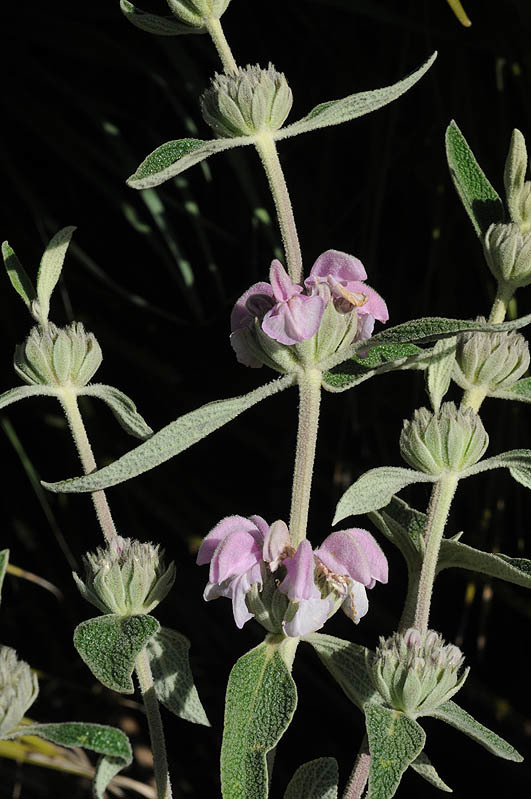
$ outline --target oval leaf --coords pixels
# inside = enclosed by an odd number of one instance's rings
[[[2,254],[5,266],[11,283],[16,291],[30,310],[31,304],[36,297],[36,292],[30,279],[12,248],[10,246],[6,240],[2,244]]]
[[[508,742],[478,722],[469,714],[451,700],[441,705],[430,715],[443,721],[459,730],[474,740],[490,752],[501,758],[517,762],[523,762],[523,757]]]
[[[101,384],[90,384],[79,390],[78,395],[93,396],[99,398],[109,406],[115,417],[125,431],[130,434],[143,440],[153,436],[153,431],[137,411],[134,403],[127,395],[112,386]]]
[[[265,642],[240,658],[232,669],[228,683],[225,710],[225,722],[221,756],[221,772],[222,794],[225,799],[268,799],[268,775],[266,755],[278,742],[290,723],[296,708],[297,696],[295,684],[287,667],[276,646]]]
[[[365,663],[368,650],[364,647],[326,634],[312,633],[303,639],[314,648],[320,660],[340,686],[349,699],[361,710],[366,703],[376,701],[377,694],[367,672]]]
[[[171,36],[186,34],[193,34],[204,33],[206,29],[202,27],[198,27],[177,22],[173,16],[160,16],[146,12],[133,5],[129,0],[120,0],[120,8],[125,17],[136,27],[142,30],[156,35]]]
[[[79,747],[93,751],[101,755],[97,765],[93,783],[93,792],[96,799],[103,799],[104,792],[111,779],[121,770],[132,762],[132,750],[127,736],[120,730],[109,726],[91,723],[75,722],[66,722],[54,724],[37,724],[25,726],[7,735],[6,738],[13,739],[30,735],[37,736],[58,745],[70,748]]]
[[[381,108],[399,97],[411,88],[425,73],[431,67],[437,56],[435,52],[419,69],[395,84],[381,89],[368,91],[354,94],[339,100],[322,103],[313,109],[307,116],[275,133],[274,138],[279,140],[328,126],[335,125],[354,119]]]
[[[330,757],[323,757],[308,762],[298,768],[291,780],[284,795],[284,799],[337,799],[338,793],[338,766],[336,760]]]
[[[162,627],[148,642],[146,646],[154,682],[154,688],[158,699],[166,708],[179,717],[195,723],[211,726],[200,701],[193,679],[190,667],[188,652],[191,644],[185,636],[173,630]]]
[[[417,722],[397,711],[378,705],[370,704],[365,708],[367,734],[371,758],[367,799],[390,799],[396,792],[404,772],[423,750],[425,742],[425,733]]]
[[[440,553],[437,568],[438,572],[450,567],[457,567],[484,574],[504,580],[520,586],[531,588],[531,560],[520,558],[514,558],[498,553],[490,553],[481,551],[455,540],[444,539],[441,543]]]
[[[112,614],[83,621],[74,631],[74,645],[83,660],[97,679],[105,686],[121,693],[134,693],[132,677],[136,658],[150,639],[160,628],[158,621],[149,615],[122,617]]]
[[[9,549],[5,549],[0,552],[0,600],[1,598],[1,594],[4,580],[8,565],[9,559]]]
[[[66,252],[76,227],[69,226],[62,229],[54,235],[48,244],[42,257],[37,277],[37,297],[39,305],[39,314],[41,322],[44,323],[48,320],[50,298],[60,276],[62,270]]]
[[[287,375],[245,395],[207,404],[181,417],[160,430],[149,439],[108,466],[84,476],[55,483],[41,483],[48,489],[55,492],[90,492],[115,485],[145,472],[163,463],[186,449],[229,422],[241,413],[267,397],[285,389],[293,383],[293,376]]]
[[[333,522],[334,525],[349,516],[358,515],[381,509],[389,503],[393,496],[405,487],[412,484],[422,482],[436,482],[438,477],[402,467],[379,467],[368,471],[364,474],[344,493],[337,506]]]
[[[355,356],[345,361],[323,374],[323,388],[331,392],[342,392],[376,375],[391,371],[408,368],[422,367],[424,357],[429,359],[429,354],[420,348],[410,343],[403,343],[390,344],[372,347],[364,358]]]

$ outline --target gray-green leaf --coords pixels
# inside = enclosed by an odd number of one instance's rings
[[[52,237],[46,248],[41,260],[37,278],[37,297],[39,305],[39,314],[41,322],[44,323],[48,320],[50,298],[60,276],[62,269],[66,253],[73,234],[76,228],[71,225],[62,229]]]
[[[93,396],[99,398],[109,406],[115,417],[125,431],[130,434],[143,440],[149,438],[153,435],[153,431],[138,412],[134,403],[128,396],[113,386],[101,384],[89,384],[78,391],[79,395]]]
[[[434,412],[438,412],[443,398],[446,394],[450,385],[454,362],[457,338],[452,336],[452,338],[439,340],[433,349],[432,356],[426,374],[426,385],[431,404]]]
[[[156,35],[171,36],[186,34],[196,34],[205,32],[206,28],[179,23],[172,15],[162,16],[146,12],[137,7],[127,0],[120,0],[120,8],[125,17],[136,27],[142,30]]]
[[[359,515],[380,509],[388,505],[393,496],[408,485],[423,482],[435,482],[438,477],[403,467],[378,467],[363,474],[342,496],[337,506],[333,522],[334,525],[340,521],[350,516]]]
[[[418,723],[400,712],[378,705],[370,704],[365,707],[367,734],[371,758],[369,774],[369,783],[367,799],[390,799],[396,792],[403,774],[409,766],[423,750],[425,742],[425,733]]]
[[[526,403],[531,403],[531,378],[523,378],[515,383],[510,389],[493,391],[494,392],[489,392],[489,396],[505,399],[514,400]]]
[[[158,621],[153,617],[146,615],[123,617],[110,614],[104,616],[93,618],[81,623],[74,631],[74,645],[83,660],[95,676],[104,686],[121,693],[134,693],[132,677],[136,658],[150,639],[160,628]]]
[[[427,518],[425,514],[411,507],[404,501],[397,497],[393,497],[388,505],[378,511],[368,513],[369,518],[382,533],[400,549],[409,563],[418,565],[422,538]]]
[[[365,663],[368,650],[363,646],[328,635],[317,633],[312,633],[302,639],[312,646],[323,664],[338,683],[348,698],[361,710],[367,702],[376,702],[378,696],[368,675]]]
[[[330,757],[323,757],[305,763],[297,769],[288,786],[284,795],[284,799],[337,799],[338,793],[338,768],[336,760]]]
[[[479,473],[497,468],[508,468],[513,478],[525,486],[531,489],[531,450],[525,449],[519,449],[506,452],[481,461],[468,468],[461,473],[460,477],[465,478]]]
[[[479,165],[467,142],[453,119],[446,131],[446,149],[449,168],[456,189],[478,235],[483,236],[491,223],[502,222],[504,217],[503,204],[499,196],[486,177]]]
[[[163,627],[148,641],[146,646],[154,682],[155,692],[159,700],[166,708],[179,717],[192,722],[209,726],[209,722],[198,695],[190,668],[188,652],[191,644],[185,636],[171,629]]]
[[[2,254],[5,266],[10,280],[13,286],[28,308],[31,309],[31,304],[36,297],[36,292],[32,282],[15,253],[6,240],[2,244]]]
[[[241,413],[264,399],[283,390],[293,384],[293,376],[287,375],[254,390],[246,395],[210,403],[186,414],[157,432],[149,439],[108,466],[84,476],[54,483],[43,482],[44,486],[53,492],[91,492],[117,484],[141,474],[163,463],[186,449],[229,422]]]
[[[440,790],[446,792],[454,792],[440,777],[429,759],[425,753],[421,752],[415,760],[411,764],[411,768],[421,776],[428,782]]]
[[[410,343],[389,344],[372,347],[364,358],[356,356],[345,361],[323,374],[323,388],[331,392],[342,392],[376,375],[401,369],[412,368],[422,368],[424,360],[430,356],[424,350]]]
[[[477,742],[490,752],[504,759],[519,762],[523,762],[523,757],[507,742],[499,736],[478,722],[474,718],[451,700],[438,707],[431,715],[443,721],[459,730]]]
[[[455,540],[444,539],[442,542],[437,567],[438,572],[450,567],[456,567],[466,569],[501,579],[520,586],[531,588],[531,560],[520,558],[514,558],[498,553],[490,553],[481,551]]]
[[[4,580],[8,565],[9,557],[9,549],[4,550],[0,551],[0,600],[1,598],[1,594]]]
[[[405,78],[393,85],[376,90],[353,94],[343,99],[321,103],[302,119],[276,132],[273,137],[278,140],[321,128],[342,123],[362,116],[386,105],[399,97],[411,88],[425,73],[431,67],[437,56],[435,52],[420,68]]]
[[[111,779],[121,770],[132,762],[132,753],[131,746],[127,737],[121,730],[104,725],[80,722],[65,722],[53,724],[37,724],[24,726],[7,735],[5,739],[13,739],[30,735],[37,736],[49,741],[57,745],[70,748],[79,747],[93,751],[101,755],[97,765],[93,783],[93,792],[96,799],[103,799],[104,792]]]
[[[240,658],[232,669],[228,683],[225,710],[225,722],[221,756],[221,774],[222,794],[225,799],[266,799],[268,795],[268,776],[266,755],[278,742],[291,722],[297,704],[297,694],[294,681],[276,646],[265,642]]]

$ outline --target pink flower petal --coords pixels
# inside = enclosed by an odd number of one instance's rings
[[[242,530],[234,530],[221,541],[216,549],[211,561],[209,579],[213,583],[219,583],[229,578],[241,575],[261,560],[261,542],[257,542],[256,537],[250,532]]]
[[[249,530],[254,528],[254,524],[246,518],[238,515],[223,518],[211,531],[210,531],[204,539],[199,549],[196,561],[197,565],[204,565],[210,562],[215,551],[220,542],[226,538],[230,533],[239,530]]]
[[[287,594],[290,600],[295,601],[307,600],[320,598],[321,594],[314,581],[314,574],[315,566],[311,544],[306,538],[300,543],[296,553],[293,557],[286,558],[283,563],[287,571],[285,578],[279,586],[279,590],[283,593]]]
[[[335,250],[327,250],[318,257],[310,271],[310,275],[305,282],[306,286],[314,277],[325,279],[330,275],[342,282],[347,282],[364,280],[368,277],[366,271],[360,260],[353,256],[343,252]]]
[[[267,335],[280,343],[290,345],[297,343],[313,336],[319,328],[324,310],[324,302],[320,296],[297,296],[292,298],[287,302],[280,303],[265,315],[262,324],[262,329]]]
[[[384,584],[388,583],[388,563],[385,555],[380,547],[372,535],[368,531],[361,528],[354,528],[344,532],[350,533],[357,541],[363,549],[365,555],[368,561],[372,578]]]
[[[247,621],[253,618],[253,614],[248,610],[245,599],[247,593],[250,588],[249,582],[245,574],[240,577],[236,578],[232,582],[232,606],[234,619],[237,627],[241,629]]]
[[[281,520],[277,520],[271,526],[264,540],[263,551],[263,557],[264,561],[270,564],[271,571],[276,571],[280,563],[281,557],[290,545],[290,537],[288,528],[285,522]]]
[[[261,516],[257,515],[250,515],[249,519],[256,527],[262,535],[264,539],[270,528],[267,522]]]
[[[349,531],[337,531],[328,536],[320,547],[315,552],[316,557],[328,568],[334,573],[339,575],[348,576],[366,585],[371,581],[372,576],[368,559],[365,554],[363,547]]]
[[[366,303],[358,308],[358,316],[366,314],[370,314],[379,321],[384,323],[388,321],[389,317],[387,306],[384,300],[376,291],[366,284],[358,281],[350,282],[345,286],[349,292],[363,294],[368,298]]]
[[[270,282],[274,297],[277,303],[288,301],[292,297],[302,292],[302,286],[293,283],[288,274],[278,259],[274,259],[271,264],[270,271]]]
[[[349,594],[341,606],[343,610],[349,618],[357,624],[360,620],[368,611],[368,601],[365,587],[354,580]]]
[[[294,617],[291,621],[282,623],[284,634],[290,637],[296,637],[306,635],[321,628],[327,619],[333,607],[333,603],[329,600],[320,598],[301,601]]]
[[[265,282],[258,282],[250,287],[237,301],[232,311],[230,321],[232,333],[249,325],[256,315],[260,315],[256,311],[263,306],[263,314],[274,304],[273,291],[270,285]],[[252,307],[250,311],[248,304]]]

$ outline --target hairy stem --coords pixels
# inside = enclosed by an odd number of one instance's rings
[[[442,474],[438,481],[434,484],[428,509],[428,516],[424,534],[425,552],[419,582],[415,615],[414,626],[423,634],[427,633],[432,593],[441,542],[450,508],[458,484],[459,474],[448,472]]]
[[[155,693],[152,673],[146,648],[136,658],[135,668],[143,699],[147,717],[153,754],[155,778],[157,789],[157,799],[172,799],[172,789],[168,769],[165,740],[158,700]]]
[[[62,387],[59,398],[69,425],[85,474],[98,469],[79,409],[75,389]],[[105,539],[109,544],[117,538],[117,534],[105,493],[102,489],[91,494],[97,517]]]
[[[363,793],[368,779],[370,764],[370,756],[367,737],[365,735],[361,745],[351,774],[344,791],[342,799],[361,799]]]
[[[306,538],[306,532],[318,428],[322,373],[319,369],[312,368],[305,371],[299,378],[299,416],[290,518],[290,532],[293,546],[297,547],[300,542]]]
[[[238,72],[238,67],[226,38],[219,18],[213,17],[209,17],[205,19],[205,27],[210,35],[222,63],[225,73],[230,74],[234,74]]]
[[[302,278],[302,256],[292,207],[286,182],[274,140],[269,133],[264,132],[256,136],[255,145],[266,173],[274,201],[281,233],[286,259],[288,273],[294,283],[299,283]]]

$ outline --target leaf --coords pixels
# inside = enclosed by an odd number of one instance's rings
[[[189,138],[170,141],[160,146],[144,159],[133,175],[126,180],[127,184],[135,189],[143,189],[155,187],[180,174],[190,167],[219,152],[239,146],[253,144],[253,137],[236,137],[228,139],[203,140]]]
[[[94,675],[104,686],[121,693],[134,693],[132,677],[136,658],[150,639],[160,628],[158,621],[149,615],[122,617],[112,614],[93,618],[79,624],[74,632],[74,645],[79,654]]]
[[[427,781],[435,787],[445,792],[454,792],[439,776],[428,757],[424,752],[421,752],[415,760],[411,764],[411,768],[415,771]]]
[[[134,403],[128,396],[113,386],[101,384],[91,384],[84,387],[78,391],[78,395],[92,396],[96,397],[107,403],[117,420],[125,431],[134,436],[143,440],[149,438],[153,435],[153,431],[143,418],[137,411]]]
[[[333,525],[352,515],[359,515],[385,507],[396,493],[411,484],[423,482],[437,482],[437,476],[427,474],[403,467],[379,467],[370,470],[359,477],[355,482],[343,495],[338,503],[333,521]]]
[[[525,449],[518,449],[509,451],[487,459],[482,460],[460,473],[460,478],[464,478],[490,470],[497,468],[508,468],[510,473],[513,478],[525,486],[531,489],[531,450]]]
[[[394,496],[388,505],[383,508],[378,512],[374,511],[368,514],[370,519],[386,537],[400,549],[408,561],[417,564],[422,550],[421,543],[426,523],[427,515],[411,507],[403,500]]]
[[[144,31],[154,34],[166,36],[172,36],[186,34],[193,34],[204,33],[206,29],[203,27],[197,27],[178,22],[172,15],[162,16],[149,13],[142,10],[127,0],[120,0],[120,8],[125,17],[136,27]]]
[[[37,278],[37,297],[39,305],[39,314],[41,322],[44,323],[48,320],[50,298],[60,276],[62,269],[66,253],[73,234],[76,228],[71,225],[62,229],[52,237],[46,248],[41,260]]]
[[[451,700],[441,705],[434,711],[430,715],[443,721],[459,730],[474,740],[490,752],[499,757],[516,762],[523,762],[523,757],[511,745],[499,736],[478,722],[469,714]]]
[[[490,553],[481,551],[455,540],[442,539],[437,569],[438,572],[450,567],[456,567],[465,569],[495,577],[520,586],[531,588],[531,560],[520,558],[514,558],[498,553]]]
[[[413,368],[422,364],[421,359],[423,355],[427,356],[424,350],[410,343],[400,343],[372,347],[364,358],[356,356],[323,373],[323,386],[327,391],[334,392],[344,391],[378,374],[406,368]]]
[[[15,253],[6,240],[2,244],[2,254],[7,273],[12,285],[24,302],[28,309],[31,309],[31,304],[36,297],[36,292],[32,282]]]
[[[58,390],[52,386],[40,385],[24,385],[9,390],[0,395],[0,410],[16,402],[28,397],[37,396],[58,396]]]
[[[338,766],[336,760],[330,757],[323,757],[308,762],[297,769],[288,786],[284,795],[284,799],[337,799],[338,793]]]
[[[432,357],[426,373],[426,384],[432,407],[435,413],[439,411],[442,399],[446,394],[450,385],[453,368],[455,360],[455,354],[457,338],[454,337],[450,339],[443,339],[438,341],[433,349]]]
[[[293,376],[287,375],[281,378],[264,385],[246,395],[210,403],[186,414],[155,433],[152,437],[109,465],[82,477],[69,479],[54,483],[41,483],[48,489],[55,492],[90,492],[118,484],[143,473],[163,463],[186,449],[229,422],[244,411],[266,398],[285,389],[293,383]]]
[[[37,724],[24,726],[4,737],[8,740],[30,735],[37,736],[58,745],[70,748],[79,747],[93,751],[101,755],[96,768],[93,785],[94,796],[98,799],[103,799],[104,792],[111,779],[121,770],[132,762],[132,751],[128,738],[121,730],[104,725],[80,722],[66,722],[54,724]]]
[[[489,392],[489,396],[504,399],[514,400],[526,403],[531,403],[531,378],[525,378],[516,382],[510,389],[500,390]]]
[[[350,700],[361,710],[366,703],[377,701],[377,694],[367,671],[365,663],[368,650],[363,646],[328,635],[319,633],[313,633],[302,638],[314,648],[320,660],[337,682]]]
[[[411,88],[425,73],[434,63],[438,53],[434,53],[420,68],[405,78],[393,85],[379,89],[353,94],[342,99],[322,103],[317,106],[306,116],[300,120],[286,127],[282,128],[274,134],[274,138],[279,140],[328,126],[340,124],[354,119],[381,108],[399,97]]]
[[[366,715],[366,727],[371,758],[367,799],[389,799],[395,794],[403,774],[407,768],[418,756],[422,751],[425,743],[425,732],[419,724],[402,713],[380,705],[368,704],[365,709]]]
[[[194,723],[211,726],[200,701],[194,682],[190,667],[188,653],[191,644],[185,636],[171,629],[163,627],[147,642],[146,646],[154,682],[154,688],[158,699],[166,708],[179,717]]]
[[[502,222],[504,217],[503,203],[481,169],[467,142],[456,123],[452,120],[446,131],[446,151],[449,168],[456,189],[478,235],[483,236],[491,223]]]
[[[9,549],[5,549],[0,552],[0,600],[1,598],[1,593],[5,576],[7,570],[9,559]]]
[[[268,776],[266,755],[278,742],[291,722],[297,704],[297,694],[295,684],[284,661],[275,645],[265,642],[240,658],[232,669],[228,684],[225,709],[225,723],[221,755],[221,774],[222,794],[225,799],[265,799],[268,795]]]

